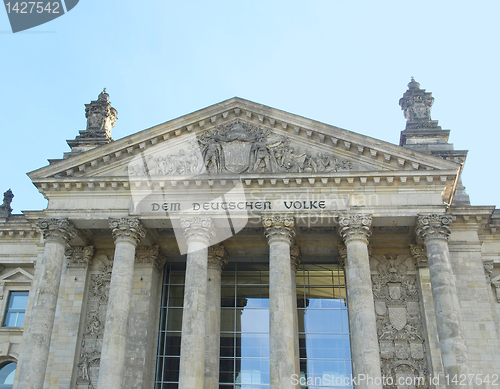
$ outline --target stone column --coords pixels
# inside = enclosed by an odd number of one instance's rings
[[[145,235],[145,231],[138,219],[132,218],[123,218],[119,219],[110,219],[109,223],[115,242],[115,249],[106,317],[97,388],[99,389],[121,388],[125,371],[125,355],[127,340],[127,333],[130,308],[136,246]]]
[[[48,365],[51,371],[46,373],[46,381],[49,381],[51,386],[62,388],[70,388],[73,374],[82,371],[73,365],[73,369],[70,368],[73,358],[60,358],[61,352],[69,356],[76,356],[76,352],[78,348],[80,324],[84,303],[85,291],[88,285],[88,273],[89,267],[94,256],[94,246],[77,246],[67,248],[65,252],[66,262],[66,270],[63,265],[58,302],[56,310],[57,314],[52,332],[55,334],[64,334],[64,336],[56,336],[51,342]]]
[[[227,254],[225,248],[221,245],[208,247],[208,268],[207,272],[208,276],[207,293],[207,308],[205,358],[204,375],[204,389],[219,389],[220,328],[221,300],[221,275],[223,266],[227,263]]]
[[[445,374],[450,376],[450,388],[460,387],[451,383],[452,377],[469,373],[469,357],[463,334],[460,315],[460,307],[457,295],[455,276],[452,270],[448,245],[448,239],[451,232],[450,227],[452,220],[451,215],[418,215],[416,232],[424,242],[426,247],[431,281],[431,285],[436,315],[439,340]]]
[[[290,253],[291,259],[291,273],[292,295],[292,310],[294,313],[294,350],[295,356],[294,360],[295,366],[295,371],[300,372],[300,365],[299,332],[297,302],[296,279],[296,272],[297,266],[300,262],[301,256],[300,246],[296,245],[291,247]],[[295,386],[300,389],[300,385]]]
[[[289,389],[292,385],[292,376],[298,377],[296,358],[295,352],[297,313],[293,303],[297,296],[293,294],[292,279],[292,268],[290,250],[295,234],[293,217],[274,216],[263,219],[264,231],[270,247],[269,262],[270,273],[269,284],[270,346],[270,371],[271,389]]]
[[[206,330],[207,286],[208,247],[216,232],[212,219],[208,217],[193,217],[181,219],[181,224],[187,241],[188,249],[186,267],[184,301],[182,324],[181,347],[179,382],[179,389],[203,389],[204,383],[205,339]]]
[[[346,283],[350,330],[352,362],[354,378],[366,377],[374,381],[365,380],[358,382],[357,389],[383,389],[380,383],[381,375],[381,368],[374,302],[369,261],[368,244],[371,233],[370,229],[372,221],[371,215],[352,215],[339,217],[339,232],[343,239],[347,249],[346,268]]]
[[[42,231],[45,241],[43,260],[41,264],[40,275],[33,302],[29,326],[27,332],[24,355],[20,368],[20,372],[17,385],[17,389],[41,389],[43,386],[47,364],[54,320],[61,279],[61,275],[65,251],[70,239],[76,237],[76,231],[70,222],[66,219],[48,219],[39,221],[38,226]]]
[[[151,388],[154,378],[156,363],[156,347],[158,331],[158,299],[161,294],[161,275],[167,258],[160,254],[159,246],[155,246],[140,246],[136,247],[133,281],[133,289],[132,300],[130,305],[129,322],[130,329],[128,333],[126,351],[127,355],[123,385],[124,388],[145,389]]]

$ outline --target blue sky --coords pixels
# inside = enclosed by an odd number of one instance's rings
[[[494,159],[498,154],[500,139],[497,115],[500,99],[499,63],[500,1],[347,1],[154,1],[80,0],[79,4],[67,14],[49,23],[12,35],[5,10],[0,10],[0,69],[2,77],[0,100],[0,192],[12,188],[14,195],[13,212],[45,208],[46,202],[25,174],[47,164],[47,159],[61,158],[69,148],[66,143],[85,128],[84,104],[96,99],[102,88],[106,87],[119,118],[112,135],[117,139],[232,97],[237,96],[397,144],[405,123],[398,102],[412,76],[435,97],[432,116],[443,128],[451,130],[450,140],[457,149],[470,149],[463,177],[473,205],[497,205],[500,187]]]

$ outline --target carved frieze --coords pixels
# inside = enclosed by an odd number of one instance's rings
[[[382,369],[382,374],[387,377],[392,377],[393,382],[398,382],[399,377],[422,377],[424,384],[421,388],[428,388],[428,384],[425,379],[428,375],[427,361],[425,357],[426,353],[426,346],[424,341],[422,320],[420,310],[420,300],[417,288],[417,281],[416,260],[409,255],[373,255],[370,260],[375,262],[376,272],[372,272],[373,289]],[[393,388],[391,385],[384,388]]]
[[[90,275],[85,319],[80,350],[80,357],[78,363],[77,387],[80,388],[92,389],[96,388],[98,375],[106,315],[112,271],[112,261],[108,260],[106,256],[99,256],[101,261],[98,272]]]
[[[173,152],[166,151],[158,155],[147,155],[144,161],[131,164],[127,167],[129,176],[165,175],[169,176],[207,173],[212,174],[269,173],[327,172],[352,171],[351,161],[338,159],[332,154],[318,152],[315,156],[310,152],[303,152],[299,148],[292,146],[291,141],[288,137],[275,135],[268,129],[262,128],[245,122],[238,121],[227,124],[220,125],[199,135],[196,141],[192,140],[188,141],[184,147]]]
[[[67,268],[75,268],[79,267],[88,268],[91,260],[94,254],[94,246],[87,246],[85,247],[81,246],[74,247],[66,248],[65,255],[68,259]]]

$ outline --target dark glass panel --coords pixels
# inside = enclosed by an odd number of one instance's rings
[[[168,311],[168,315],[167,330],[170,331],[181,331],[182,329],[182,319],[183,309],[181,308],[169,308]]]
[[[176,356],[180,356],[181,334],[182,333],[177,332],[171,333],[173,332],[168,332],[166,333],[165,350],[165,354],[163,355]]]
[[[164,357],[163,360],[163,368],[162,381],[178,381],[179,377],[179,370],[180,358],[178,357]]]
[[[168,306],[171,307],[183,307],[184,290],[184,286],[183,285],[179,285],[177,286],[170,286],[168,300]]]
[[[221,319],[220,325],[221,331],[225,332],[226,331],[234,332],[235,330],[235,311],[234,309],[222,308],[221,311]]]

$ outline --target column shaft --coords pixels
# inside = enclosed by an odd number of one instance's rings
[[[219,389],[220,328],[221,300],[221,275],[223,265],[227,262],[225,248],[220,245],[218,246],[211,246],[208,251],[207,306],[205,358],[204,375],[204,389]]]
[[[380,353],[377,332],[375,311],[368,251],[368,241],[370,234],[371,216],[352,215],[352,216],[339,218],[340,226],[340,233],[343,238],[347,249],[346,270],[346,283],[350,330],[352,363],[353,367],[353,377],[359,379],[364,376],[367,380],[358,381],[357,389],[382,389],[381,381],[381,374]]]
[[[46,240],[38,285],[35,294],[25,346],[24,355],[20,369],[19,379],[17,385],[17,389],[42,389],[44,381],[57,302],[58,297],[65,250],[69,239],[76,236],[76,232],[70,223],[64,219],[40,220],[39,226],[43,233]]]
[[[211,238],[215,236],[215,230],[210,218],[193,217],[181,220],[181,226],[184,228],[188,246],[185,281],[184,301],[182,323],[181,348],[179,380],[179,389],[203,389],[204,383],[205,339],[206,331],[207,283],[208,275],[207,271],[208,255],[208,248]]]
[[[294,219],[276,216],[272,218],[264,219],[263,223],[266,230],[266,236],[270,245],[269,264],[270,273],[269,280],[270,353],[270,376],[272,389],[289,389],[292,385],[292,378],[298,378],[300,373],[297,369],[296,346],[297,313],[293,302],[296,297],[292,283],[292,268],[290,250],[294,235]]]
[[[469,357],[463,334],[460,315],[460,307],[456,289],[455,276],[452,270],[448,245],[448,239],[450,232],[451,217],[447,215],[427,215],[418,217],[417,233],[424,241],[426,246],[431,280],[431,285],[436,315],[439,340],[445,374],[450,376],[450,388],[460,387],[451,382],[453,377],[469,373]]]
[[[128,318],[129,317],[136,246],[141,237],[145,237],[145,232],[137,219],[122,218],[122,219],[110,220],[110,226],[113,230],[113,234],[115,241],[115,250],[108,303],[105,323],[98,381],[97,385],[98,389],[121,388],[123,382],[125,367],[125,353],[127,340]]]

